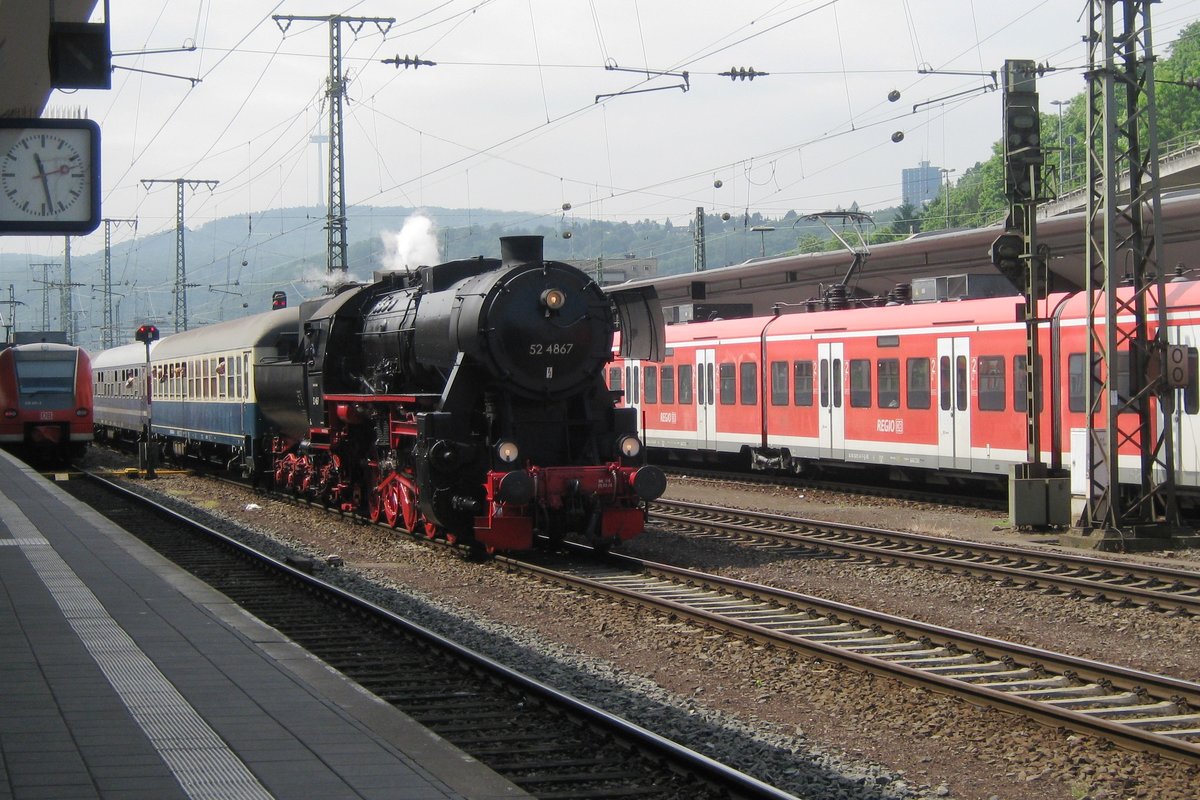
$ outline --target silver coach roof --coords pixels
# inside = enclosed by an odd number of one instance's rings
[[[90,357],[92,369],[112,369],[145,364],[146,358],[145,344],[135,343],[121,346],[98,352]],[[151,346],[151,352],[155,352],[158,342],[153,342]]]
[[[298,332],[299,307],[288,307],[165,336],[158,343],[152,354],[155,360],[186,358],[215,352],[274,345],[282,332]]]

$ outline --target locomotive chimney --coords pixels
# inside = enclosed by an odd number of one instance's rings
[[[543,237],[535,235],[525,235],[521,236],[500,237],[502,265],[506,267],[515,264],[534,262],[539,263],[543,262]]]

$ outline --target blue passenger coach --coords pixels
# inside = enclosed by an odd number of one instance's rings
[[[256,378],[260,366],[288,359],[295,348],[299,309],[285,308],[170,335],[151,344],[149,380],[151,421],[154,436],[167,440],[174,456],[232,456],[230,467],[239,462],[249,464],[270,442],[271,431],[257,405]],[[97,426],[112,426],[111,437],[127,436],[141,429],[146,411],[144,373],[146,365],[146,346],[138,344],[114,348],[99,355],[100,371],[96,375],[97,388],[107,380],[120,384],[102,392],[103,408],[97,412]]]

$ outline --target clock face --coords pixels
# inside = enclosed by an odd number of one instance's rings
[[[96,228],[99,220],[98,187],[96,183],[96,154],[98,150],[98,128],[87,120],[5,120],[0,132],[0,232],[39,233],[84,233]]]

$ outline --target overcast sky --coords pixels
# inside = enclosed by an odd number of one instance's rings
[[[550,0],[290,0],[274,3],[251,0],[112,0],[113,89],[52,95],[47,112],[82,109],[103,128],[103,216],[138,219],[138,237],[175,227],[175,188],[141,180],[186,178],[220,183],[186,192],[187,227],[219,217],[325,203],[324,148],[310,140],[325,131],[330,23],[295,20],[283,30],[272,15],[391,17],[395,23],[341,25],[348,100],[344,110],[346,203],[354,205],[434,206],[525,211],[532,221],[651,218],[685,225],[698,205],[711,212],[810,213],[857,204],[866,211],[900,204],[901,170],[928,161],[957,175],[988,156],[1001,126],[1000,92],[983,92],[1006,58],[1032,59],[1055,69],[1037,82],[1044,111],[1084,90],[1086,0],[987,2],[980,0]],[[1163,55],[1180,28],[1200,16],[1200,0],[1154,5],[1154,44]],[[0,240],[0,251],[61,256],[61,238]],[[438,62],[410,70],[380,62],[399,55]],[[101,231],[74,241],[79,254],[102,248]],[[770,73],[751,81],[718,76],[732,67]],[[123,55],[195,44],[195,52]],[[464,224],[466,219],[433,220],[442,226]],[[114,241],[133,234],[117,229]]]

